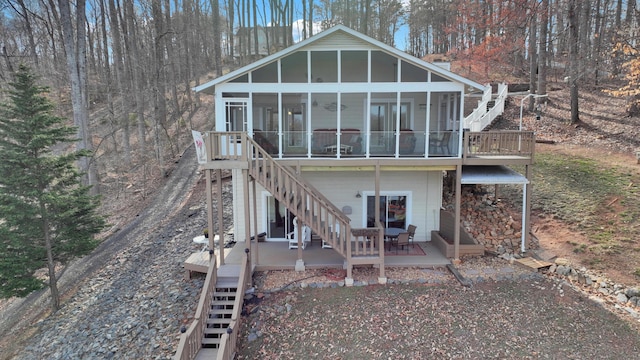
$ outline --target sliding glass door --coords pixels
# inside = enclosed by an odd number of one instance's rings
[[[379,203],[376,207],[375,196],[367,196],[367,227],[375,227],[375,215],[377,210],[380,215],[380,221],[383,227],[388,228],[406,228],[407,222],[407,195],[381,195]]]

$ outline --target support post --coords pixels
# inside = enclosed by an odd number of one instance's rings
[[[255,253],[254,265],[257,265],[259,262],[259,251],[258,234],[257,209],[257,200],[256,183],[255,178],[252,182],[253,196],[253,204],[254,226],[254,234],[255,244],[253,247],[253,253]]]
[[[523,191],[523,209],[522,232],[522,247],[521,249],[523,253],[526,251],[526,247],[530,242],[530,230],[531,224],[530,220],[531,212],[531,186],[527,186],[527,184],[524,184]],[[525,165],[525,176],[529,185],[531,182],[531,165]]]
[[[216,170],[217,203],[218,226],[219,244],[219,262],[220,266],[224,265],[224,229],[223,206],[224,206],[222,198],[223,189],[222,184],[222,169]]]
[[[461,181],[462,165],[456,165],[456,173],[455,196],[455,209],[454,242],[454,261],[459,263],[460,255],[460,237],[461,215]]]

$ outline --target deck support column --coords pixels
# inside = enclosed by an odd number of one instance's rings
[[[207,212],[207,231],[209,235],[209,249],[214,249],[215,247],[214,238],[215,240],[215,234],[213,224],[214,224],[213,215],[213,199],[212,176],[212,170],[208,169],[205,172],[206,190]],[[214,260],[216,256],[210,256],[209,261]]]
[[[297,272],[301,272],[306,270],[305,264],[303,259],[297,259],[296,261],[294,270]]]
[[[245,209],[244,213],[245,217],[244,222],[245,220],[245,248],[251,253],[252,249],[251,248],[251,213],[250,198],[249,175],[247,169],[243,169],[242,172],[243,179],[244,197],[244,205]],[[253,264],[249,264],[249,268],[253,270]],[[249,261],[251,262],[251,257],[249,257]]]
[[[462,165],[456,165],[456,173],[455,196],[455,205],[454,238],[454,261],[459,263],[460,253],[460,237],[461,215],[461,185],[462,169]]]
[[[525,176],[528,183],[523,185],[523,206],[522,233],[522,247],[521,249],[522,253],[526,252],[526,248],[530,242],[530,230],[531,224],[530,220],[531,212],[531,186],[526,186],[531,183],[531,165],[525,165]]]
[[[252,252],[256,254],[252,256],[252,263],[255,267],[259,262],[259,252],[258,235],[259,229],[258,231],[257,208],[257,200],[256,183],[255,178],[252,182],[253,196],[253,204],[254,226],[254,238],[255,242]]]
[[[217,192],[216,196],[217,204],[218,226],[219,244],[218,252],[219,256],[219,262],[220,266],[224,265],[224,246],[225,242],[224,240],[223,207],[222,192],[223,194],[222,179],[222,170],[218,169],[216,172],[216,184]],[[213,242],[213,241],[210,237],[210,241]],[[210,248],[213,249],[213,247]]]

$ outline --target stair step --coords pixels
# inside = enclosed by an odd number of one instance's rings
[[[227,332],[227,327],[219,328],[221,327],[205,327],[203,331],[205,338],[212,338],[206,336],[207,335],[219,336]]]
[[[227,309],[232,309],[233,307],[234,301],[229,301],[227,302],[215,302],[211,304],[210,309],[213,311]]]
[[[238,282],[238,278],[236,277],[219,277],[216,283],[216,290],[225,289],[232,289],[235,293],[235,289],[237,289]]]
[[[218,348],[220,343],[220,339],[218,338],[208,338],[204,337],[201,342],[204,348],[205,347],[214,348]]]
[[[233,309],[221,309],[215,308],[217,309],[211,309],[210,316],[211,319],[211,315],[230,315],[233,313]]]
[[[218,326],[223,326],[225,327],[229,325],[231,319],[229,318],[221,318],[215,317],[217,318],[208,318],[206,322],[208,323],[206,324],[213,326],[213,327]]]
[[[232,305],[235,303],[235,299],[227,299],[227,298],[223,296],[219,296],[219,297],[213,299],[213,301],[211,304],[212,306],[217,304],[218,305]]]

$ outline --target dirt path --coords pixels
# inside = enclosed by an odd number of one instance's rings
[[[102,268],[118,254],[142,239],[153,237],[162,226],[171,220],[182,207],[192,191],[198,176],[194,150],[192,145],[183,154],[180,160],[176,162],[175,167],[163,184],[162,188],[155,192],[155,197],[147,208],[136,216],[132,221],[102,242],[100,246],[89,255],[75,261],[65,269],[59,280],[59,288],[66,299],[71,296],[97,271]],[[6,350],[20,348],[16,344],[15,334],[22,334],[22,340],[28,338],[34,330],[33,324],[49,312],[49,291],[42,290],[22,299],[15,299],[8,303],[0,313],[0,350],[0,354],[7,354],[11,352]]]

